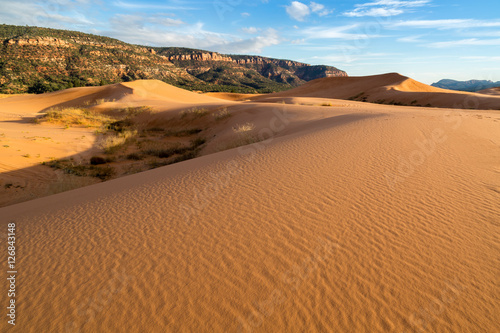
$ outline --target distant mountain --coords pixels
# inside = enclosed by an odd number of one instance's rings
[[[71,31],[1,24],[0,29],[0,93],[20,93],[27,92],[38,93],[63,89],[72,87],[101,85],[139,79],[157,79],[176,86],[191,90],[210,91],[223,91],[249,93],[261,93],[281,91],[295,87],[313,79],[334,76],[348,76],[345,72],[331,66],[314,66],[294,61],[242,55],[227,55],[201,50],[173,47],[149,47],[129,44],[111,38]]]
[[[441,88],[446,89],[462,91],[475,92],[477,91],[500,86],[500,82],[494,82],[490,80],[479,80],[459,81],[448,79],[443,79],[436,83],[433,83],[432,86]]]

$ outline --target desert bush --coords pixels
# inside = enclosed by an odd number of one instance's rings
[[[92,166],[94,167],[90,169],[90,172],[89,172],[91,176],[96,177],[102,180],[106,180],[111,178],[112,177],[116,174],[116,172],[114,168],[110,166]]]
[[[248,122],[244,124],[235,125],[237,126],[233,127],[233,131],[236,133],[241,133],[250,131],[254,129],[255,127],[256,126],[252,123]]]
[[[194,118],[199,118],[204,116],[208,114],[208,110],[204,108],[194,108],[190,109],[181,111],[180,116],[181,114],[181,118],[185,118],[190,116]]]
[[[229,111],[225,107],[214,113],[214,116],[215,120],[222,120],[230,117],[231,115]]]
[[[90,163],[91,165],[95,165],[106,164],[107,162],[105,158],[98,156],[94,156],[90,158]]]
[[[105,153],[110,154],[115,152],[123,146],[129,141],[137,136],[137,130],[124,130],[124,131],[115,135],[110,135],[103,138],[99,143],[99,147],[105,151]]]
[[[143,158],[143,156],[137,153],[133,153],[129,154],[125,157],[129,160],[142,160]]]

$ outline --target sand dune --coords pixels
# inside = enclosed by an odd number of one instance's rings
[[[468,109],[500,109],[500,98],[496,96],[486,96],[482,94],[452,91],[429,86],[396,73],[361,77],[338,77],[318,79],[307,83],[297,88],[274,94],[254,98],[253,100],[266,101],[277,101],[286,98],[306,97],[344,99],[352,99],[385,104],[393,104],[397,103],[405,105]]]
[[[461,111],[376,105],[357,103],[349,107],[277,105],[272,116],[256,130],[274,130],[276,138],[88,187],[0,209],[5,231],[7,222],[16,221],[19,235],[18,324],[14,329],[20,332],[429,332],[498,332],[499,296],[500,156],[500,114],[493,111]],[[240,113],[238,121],[252,120],[251,108]],[[323,120],[307,118],[311,111]]]
[[[482,90],[477,92],[477,93],[489,95],[500,95],[500,87],[494,87],[496,88],[491,88]]]
[[[18,332],[477,332],[500,332],[499,322],[500,230],[500,111],[415,108],[331,99],[339,90],[348,95],[355,87],[324,79],[287,93],[278,94],[250,102],[222,101],[209,96],[180,92],[175,88],[152,82],[135,82],[96,89],[75,89],[58,95],[71,94],[83,100],[104,89],[124,103],[165,105],[163,111],[177,110],[178,105],[226,106],[232,116],[211,124],[205,131],[208,141],[200,157],[161,168],[2,208],[1,234],[7,234],[7,223],[16,222],[18,242],[17,325],[10,328],[5,319],[0,322],[0,330]],[[416,82],[388,74],[380,78],[355,78],[365,91],[378,90],[393,94],[429,89]],[[20,112],[29,112],[22,108],[37,102],[34,97],[16,97]],[[57,100],[57,94],[38,96],[41,110]],[[32,168],[21,170],[19,177],[49,177]],[[267,103],[281,100],[301,102],[295,105]],[[7,262],[7,251],[1,251],[0,260]],[[24,124],[2,121],[1,126]],[[220,151],[246,142],[251,144]],[[445,93],[432,90],[418,94]]]
[[[77,107],[99,103],[117,103],[117,105],[130,105],[143,104],[148,101],[152,104],[160,100],[162,104],[169,103],[168,108],[176,106],[220,103],[218,99],[184,90],[170,85],[158,80],[140,80],[132,82],[114,84],[100,87],[89,87],[73,88],[55,92],[38,95],[27,95],[17,96],[2,100],[0,105],[3,116],[10,113],[18,115],[23,114],[32,115],[53,107]]]

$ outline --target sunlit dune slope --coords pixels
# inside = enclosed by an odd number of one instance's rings
[[[195,93],[170,85],[158,80],[141,80],[131,82],[115,84],[99,87],[87,87],[73,88],[55,92],[38,95],[31,95],[11,97],[2,101],[0,105],[2,113],[30,114],[37,113],[52,107],[78,107],[104,103],[117,103],[134,105],[138,103],[147,103],[156,105],[155,102],[159,102],[164,104],[169,107],[178,106],[185,104],[200,104],[221,103],[218,99]]]
[[[500,220],[500,114],[496,111],[467,111],[415,108],[357,103],[354,108],[314,107],[326,115],[323,120],[305,121],[289,130],[288,124],[310,108],[296,105],[276,105],[276,114],[260,128],[279,132],[282,136],[99,184],[0,209],[4,233],[8,222],[16,222],[19,242],[18,264],[18,322],[11,332],[450,332],[499,332]],[[0,261],[7,262],[7,251],[0,251]],[[7,320],[1,320],[0,329],[7,332]]]
[[[274,94],[254,98],[254,100],[267,101],[273,101],[285,98],[304,97],[348,99],[386,104],[391,104],[468,109],[500,109],[500,97],[494,96],[486,96],[482,94],[453,91],[432,87],[396,73],[358,77],[339,77],[325,78],[314,80],[294,89]]]

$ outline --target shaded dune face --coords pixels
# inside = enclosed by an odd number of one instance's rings
[[[159,114],[178,111],[180,106],[227,107],[231,115],[207,130],[213,134],[201,157],[59,194],[0,208],[2,234],[6,232],[8,222],[16,222],[19,237],[18,320],[15,328],[0,320],[1,331],[9,329],[25,332],[498,332],[498,299],[500,203],[500,111],[426,108],[375,104],[334,99],[330,96],[363,91],[384,94],[416,93],[457,95],[441,90],[423,91],[427,86],[393,73],[381,77],[321,79],[290,92],[256,97],[251,101],[230,101],[183,91],[155,82],[135,82],[113,86],[116,105],[154,103]],[[216,148],[242,135],[256,135],[256,142],[220,152]],[[35,103],[35,96],[9,100],[11,108],[16,103]],[[1,251],[0,260],[7,261],[6,251]]]
[[[496,88],[491,88],[479,91],[477,93],[489,95],[500,95],[500,87],[494,87]]]

